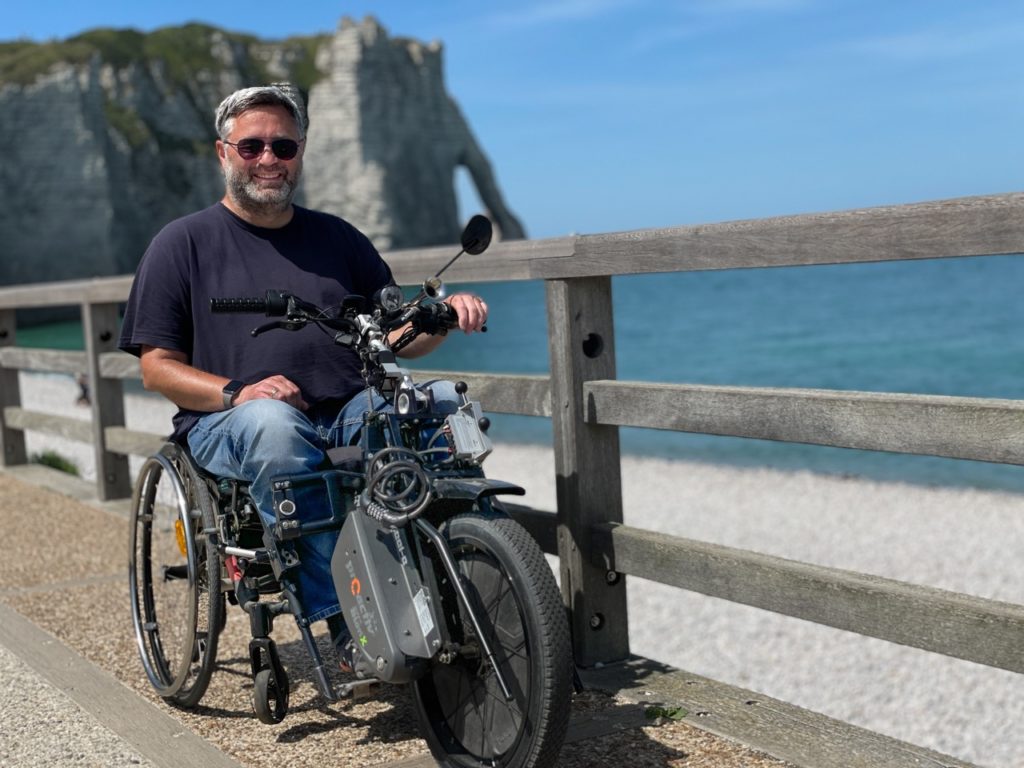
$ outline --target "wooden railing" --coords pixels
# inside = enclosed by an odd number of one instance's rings
[[[1020,673],[1024,670],[1024,607],[652,532],[623,525],[618,427],[633,426],[948,457],[1024,465],[1024,401],[836,391],[655,384],[617,380],[610,278],[615,275],[1024,253],[1024,193],[901,206],[697,226],[497,244],[486,254],[459,262],[446,277],[461,282],[544,280],[547,292],[550,377],[460,373],[489,411],[544,416],[553,420],[557,486],[557,513],[518,508],[516,513],[549,552],[559,555],[563,595],[571,610],[576,658],[583,667],[622,658],[629,654],[624,575],[632,575],[874,637]],[[139,376],[136,360],[116,351],[118,304],[126,299],[131,277],[0,289],[0,446],[5,465],[25,463],[24,429],[57,434],[94,443],[99,497],[112,498],[129,494],[127,455],[151,453],[160,439],[125,429],[122,379]],[[21,408],[17,371],[88,371],[94,390],[91,425]],[[80,304],[85,328],[86,353],[23,349],[16,346],[15,308]],[[449,260],[450,248],[389,253],[388,258],[399,282],[412,284]]]

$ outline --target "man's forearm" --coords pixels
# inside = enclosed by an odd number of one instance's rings
[[[170,400],[180,407],[191,410],[209,412],[223,410],[222,388],[229,382],[225,378],[196,369],[184,361],[167,357],[149,358],[144,354],[142,361],[143,385],[147,390],[157,392]]]

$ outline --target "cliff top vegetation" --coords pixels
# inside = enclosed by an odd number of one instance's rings
[[[245,63],[251,71],[246,73],[253,82],[269,82],[276,79],[267,72],[263,62],[269,49],[282,46],[290,52],[290,79],[305,92],[322,76],[315,67],[316,52],[329,35],[294,37],[279,41],[264,41],[254,36],[230,32],[199,23],[190,23],[186,25],[162,28],[146,33],[131,29],[97,28],[61,41],[34,42],[22,40],[0,43],[0,84],[30,85],[57,64],[83,65],[98,57],[101,62],[120,69],[134,63],[162,62],[169,78],[176,83],[185,83],[201,71],[215,71],[226,66],[214,53],[217,46],[227,45],[246,51]]]

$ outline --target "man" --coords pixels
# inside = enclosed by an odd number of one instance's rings
[[[198,464],[214,475],[247,481],[260,513],[268,523],[273,521],[271,478],[315,471],[323,467],[326,448],[353,443],[367,401],[356,396],[363,388],[358,358],[312,325],[298,332],[276,331],[251,338],[252,316],[210,313],[210,298],[261,296],[269,289],[283,289],[321,307],[337,306],[347,294],[370,296],[392,281],[392,273],[365,236],[342,219],[291,203],[301,176],[305,135],[302,111],[285,90],[271,86],[243,89],[228,96],[216,110],[216,151],[225,179],[225,195],[218,204],[170,223],[153,240],[137,270],[124,319],[119,348],[139,356],[144,387],[160,393],[178,405],[172,438],[187,445]],[[308,621],[330,618],[341,611],[328,568],[336,536],[327,534],[301,540],[299,585]],[[455,294],[447,300],[459,317],[459,326],[466,334],[481,330],[487,316],[487,304],[472,294]],[[441,341],[441,336],[421,336],[401,352],[411,358],[427,353]],[[341,620],[328,621],[337,644],[347,640]],[[435,399],[455,398],[449,384],[443,383],[434,390]]]

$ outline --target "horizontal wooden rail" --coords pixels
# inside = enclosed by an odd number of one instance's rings
[[[670,228],[578,237],[572,258],[548,258],[533,264],[532,277],[562,278],[645,273],[849,263],[1019,253],[1024,251],[1024,193],[964,198],[905,205]]]
[[[486,412],[516,414],[532,416],[551,417],[550,379],[546,375],[524,375],[459,372],[416,369],[414,373],[417,381],[424,382],[436,379],[442,379],[466,382],[469,388],[469,396],[474,400],[481,401]]]
[[[600,424],[639,427],[936,456],[1024,465],[1024,401],[957,397],[826,390],[755,388],[644,383],[617,381],[592,381],[584,384],[588,421]]]
[[[106,378],[117,379],[130,379],[141,380],[141,370],[138,358],[123,352],[108,352],[99,355],[99,365],[102,376]]]
[[[532,279],[562,279],[647,273],[844,263],[1024,253],[1024,192],[884,207],[594,235],[570,236],[543,240],[498,242],[483,255],[462,257],[444,276],[450,282],[487,282]],[[114,277],[0,288],[0,309],[125,302],[130,288],[131,276]],[[399,284],[415,285],[444,265],[454,254],[454,246],[389,252],[385,256]]]
[[[70,373],[83,373],[89,368],[86,353],[78,351],[66,351],[18,347],[0,348],[0,368],[28,371]]]
[[[1024,253],[1024,194],[1014,193],[885,207],[594,235],[574,236],[536,241],[499,243],[482,256],[462,258],[445,278],[452,281],[487,281],[529,279],[562,279],[647,273],[870,262],[874,261]],[[400,282],[412,284],[444,265],[452,254],[449,248],[434,248],[387,253],[388,261]]]
[[[166,441],[168,437],[146,432],[141,432],[129,430],[123,427],[112,427],[105,427],[104,432],[107,448],[114,453],[126,455],[149,456],[157,452]]]
[[[77,280],[60,281],[4,287],[0,288],[0,309],[17,309],[106,303],[117,304],[127,300],[133,278],[132,274],[122,276]]]
[[[32,430],[47,434],[91,444],[93,438],[92,425],[90,421],[77,419],[24,409],[18,406],[8,406],[3,409],[4,422],[8,428],[18,430]]]
[[[843,570],[814,565],[614,524],[607,524],[593,531],[593,553],[601,567],[681,588],[893,642],[1020,673],[1024,672],[1024,654],[1020,640],[1024,635],[1024,607]]]

